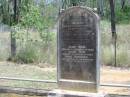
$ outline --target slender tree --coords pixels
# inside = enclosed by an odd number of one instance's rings
[[[126,0],[121,0],[121,8],[124,9]]]
[[[12,23],[10,19],[10,26],[12,26],[18,23],[18,19],[17,12],[18,14],[17,7],[17,3],[18,5],[17,0],[13,0],[13,2],[11,0],[9,1],[13,3],[13,16],[12,15],[13,19]],[[15,31],[13,30],[11,30],[11,58],[13,58],[16,54],[16,40],[14,36],[13,35]]]
[[[1,22],[10,26],[10,27],[16,25],[18,22],[18,0],[2,0],[0,1],[1,5],[0,7],[1,7],[0,13],[1,13],[0,17],[1,15]],[[14,32],[11,28],[11,58],[15,56],[16,52],[16,41],[14,36]]]
[[[117,43],[117,39],[116,28],[115,15],[115,4],[114,0],[109,0],[110,4],[111,16],[111,28],[112,34],[113,46],[115,50],[114,51],[114,66],[116,67],[117,66],[117,62],[116,58],[117,54],[116,47]]]
[[[104,5],[104,0],[97,0],[97,3],[98,7],[97,5],[98,11],[98,15],[99,13],[102,17],[104,14],[104,9],[103,11],[104,7],[103,3]]]

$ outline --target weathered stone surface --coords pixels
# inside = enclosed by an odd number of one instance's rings
[[[79,7],[72,7],[62,13],[59,19],[59,23],[58,40],[58,78],[59,86],[64,89],[74,90],[83,91],[87,91],[96,92],[98,87],[99,69],[98,71],[99,63],[99,30],[98,23],[99,19],[97,15],[91,10],[87,8]]]
[[[49,94],[48,97],[106,97],[106,94],[100,93],[91,93],[83,92],[79,92],[75,91],[77,92],[72,91],[60,90],[55,90],[51,91],[53,92],[57,95],[53,95]]]

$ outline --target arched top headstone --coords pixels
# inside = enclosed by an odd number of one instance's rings
[[[73,7],[72,7],[66,10],[61,13],[59,18],[58,35],[58,78],[59,86],[64,89],[76,90],[81,91],[89,91],[93,92],[97,91],[99,80],[99,37],[100,39],[99,32],[99,19],[98,15],[93,12],[90,8],[86,8],[77,6]]]
[[[86,14],[91,15],[95,20],[99,21],[100,19],[98,15],[94,12],[94,10],[88,7],[74,6],[76,7],[70,7],[70,8],[66,10],[62,10],[62,11],[59,17],[59,21],[64,18],[67,16],[65,15],[73,14],[74,13],[78,15],[79,14],[83,14],[81,15]]]

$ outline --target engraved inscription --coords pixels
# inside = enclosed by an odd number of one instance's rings
[[[95,79],[95,75],[93,75],[95,71],[93,70],[96,70],[91,68],[97,68],[94,66],[96,63],[96,35],[95,30],[93,27],[95,23],[94,22],[91,15],[88,14],[90,13],[81,14],[77,14],[69,13],[72,14],[67,17],[64,17],[64,18],[61,24],[61,30],[62,28],[61,35],[61,39],[63,43],[61,45],[61,65],[62,63],[61,70],[61,77],[63,77],[65,79],[82,80],[94,81]],[[84,17],[87,16],[89,17]],[[77,76],[78,74],[78,78]]]
[[[59,23],[59,31],[58,35],[59,41],[58,47],[59,57],[60,79],[76,80],[85,81],[96,83],[97,79],[96,81],[97,59],[97,47],[98,43],[97,40],[98,36],[97,31],[97,19],[95,15],[91,12],[86,10],[87,9],[81,8],[81,9],[76,7],[66,11],[65,13],[62,13]]]

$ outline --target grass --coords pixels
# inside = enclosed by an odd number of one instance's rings
[[[117,50],[116,48],[117,52],[117,66],[126,67],[130,67],[130,59],[129,61],[130,55],[130,39],[129,41],[130,35],[129,31],[130,29],[130,25],[128,24],[119,24],[116,26],[117,32]],[[113,66],[114,64],[114,46],[112,40],[112,36],[110,28],[111,28],[110,23],[111,22],[105,21],[101,21],[101,44],[102,60],[102,64],[106,65],[110,65]]]
[[[45,66],[43,63],[44,67],[42,67],[42,68],[34,64],[27,64],[29,65],[24,64],[20,65],[20,63],[18,66],[18,64],[3,62],[1,62],[0,65],[0,77],[9,77],[18,78],[27,79],[42,80],[54,80],[56,81],[57,80],[56,73],[57,75],[56,68],[52,67]],[[20,87],[36,88],[44,88],[48,89],[51,88],[55,88],[58,86],[55,84],[48,84],[44,83],[46,84],[42,83],[42,85],[40,82],[36,82],[22,81],[5,80],[0,80],[0,86],[5,86]]]
[[[9,93],[2,93],[1,92],[0,97],[42,97],[40,96],[33,96],[21,95]],[[45,96],[44,95],[44,97],[45,97]]]
[[[44,80],[56,80],[56,69],[57,68],[46,65],[47,66],[41,68],[36,65],[35,67],[34,63],[32,66],[31,64],[29,65],[23,64],[25,65],[15,65],[11,63],[0,63],[0,72],[1,72],[0,76],[7,77],[15,77],[29,79]],[[125,69],[121,70],[120,68],[115,68],[103,66],[105,67],[101,68],[101,83],[107,83],[129,84],[130,82],[130,78],[128,77],[130,74],[130,70]],[[52,89],[50,90],[56,89],[58,88],[57,84],[51,84],[39,82],[22,81],[6,80],[0,80],[0,86],[4,86],[17,87],[29,88],[46,89]],[[107,90],[106,88],[101,87],[101,91],[108,93],[115,93],[122,94],[124,93],[129,94],[129,89],[119,88],[112,88]],[[120,78],[123,76],[123,79]],[[2,65],[4,64],[5,66]],[[104,90],[105,88],[105,92]],[[8,65],[5,65],[6,64]]]
[[[20,65],[19,63],[19,65],[14,63],[9,63],[4,62],[0,63],[0,76],[2,77],[6,77],[4,76],[9,77],[13,77],[24,78],[39,79],[54,80],[56,80],[56,68],[46,67],[42,68],[36,65],[28,64],[29,65],[24,64]]]
[[[50,32],[51,34],[51,39],[53,40],[48,42],[50,43],[45,43],[44,39],[41,39],[40,34],[37,32],[28,32],[28,38],[27,36],[27,32],[21,29],[15,36],[16,37],[16,41],[17,49],[16,47],[17,52],[16,50],[16,55],[13,59],[13,61],[20,63],[43,63],[56,64],[56,34],[54,32]],[[10,32],[0,32],[0,61],[5,61],[9,58],[11,53],[10,50]]]
[[[28,32],[28,37],[27,39],[26,31],[21,30],[16,34],[17,40],[17,54],[14,60],[15,62],[22,63],[34,63],[32,62],[39,63],[43,63],[56,64],[56,55],[57,57],[56,48],[56,34],[53,35],[53,37],[51,36],[53,40],[47,45],[43,42],[38,33],[34,32]],[[130,29],[130,25],[128,24],[118,24],[117,27],[117,65],[123,67],[123,66],[127,67],[130,66],[130,59],[129,61],[130,55],[130,35],[129,31]],[[101,44],[102,62],[102,64],[107,65],[112,65],[113,67],[114,61],[114,48],[112,40],[111,27],[111,26],[110,22],[106,20],[102,20],[101,23]],[[9,38],[10,34],[6,32],[7,33],[0,33],[0,59],[1,61],[5,61],[10,55],[10,40]],[[28,38],[28,43],[27,41]]]
[[[10,41],[9,36],[10,36],[9,32],[5,32],[7,33],[0,33],[0,61],[1,59],[0,66],[0,77],[12,77],[29,79],[44,80],[56,80],[56,35],[54,36],[54,40],[47,48],[41,40],[39,40],[39,37],[37,33],[29,34],[31,38],[30,39],[33,49],[31,53],[35,51],[36,51],[36,54],[38,54],[38,63],[36,60],[35,63],[29,64],[20,63],[20,61],[17,63],[4,62],[6,61],[6,60],[10,55]],[[121,67],[130,67],[130,42],[130,32],[129,34],[130,29],[130,25],[128,24],[122,24],[124,25],[118,24],[117,27],[117,65]],[[111,32],[110,27],[111,29],[110,22],[106,21],[101,21],[101,48],[102,64],[104,65],[108,65],[113,66],[114,63],[113,58],[114,60],[114,50],[112,42]],[[0,80],[0,86],[1,86],[22,87],[46,89],[52,89],[57,88],[57,84],[45,84],[36,82],[20,81],[4,80]],[[17,52],[18,54],[21,50],[25,49],[26,41],[17,40]],[[109,75],[109,71],[106,75],[104,74],[105,75],[102,74],[101,76],[104,76]],[[110,82],[111,82],[110,78],[112,77],[110,76],[108,77],[109,81]],[[23,57],[26,57],[25,54],[22,53]],[[103,77],[102,82],[105,78],[107,81],[107,78]],[[115,79],[114,78],[116,77],[113,77],[114,81],[119,81]],[[14,97],[12,93],[10,97]],[[28,46],[28,50],[31,47],[31,46]],[[114,73],[115,74],[111,73],[113,75],[118,73],[114,72]],[[110,71],[111,69],[107,70]],[[1,94],[0,97],[2,97]],[[15,96],[17,97],[19,95]],[[27,35],[23,36],[24,37]]]
[[[48,38],[46,38],[46,34],[45,33],[47,32],[41,32],[45,34],[44,38],[39,32],[35,31],[37,32],[34,32],[29,30],[27,33],[26,29],[24,32],[24,30],[20,30],[20,32],[19,30],[17,35],[16,33],[17,43],[17,53],[15,59],[14,57],[14,61],[22,63],[45,63],[56,64],[56,33],[54,32],[48,32],[48,36],[49,35],[51,36]]]
[[[10,55],[10,36],[9,32],[2,32],[4,33],[0,32],[0,61],[6,60]]]

